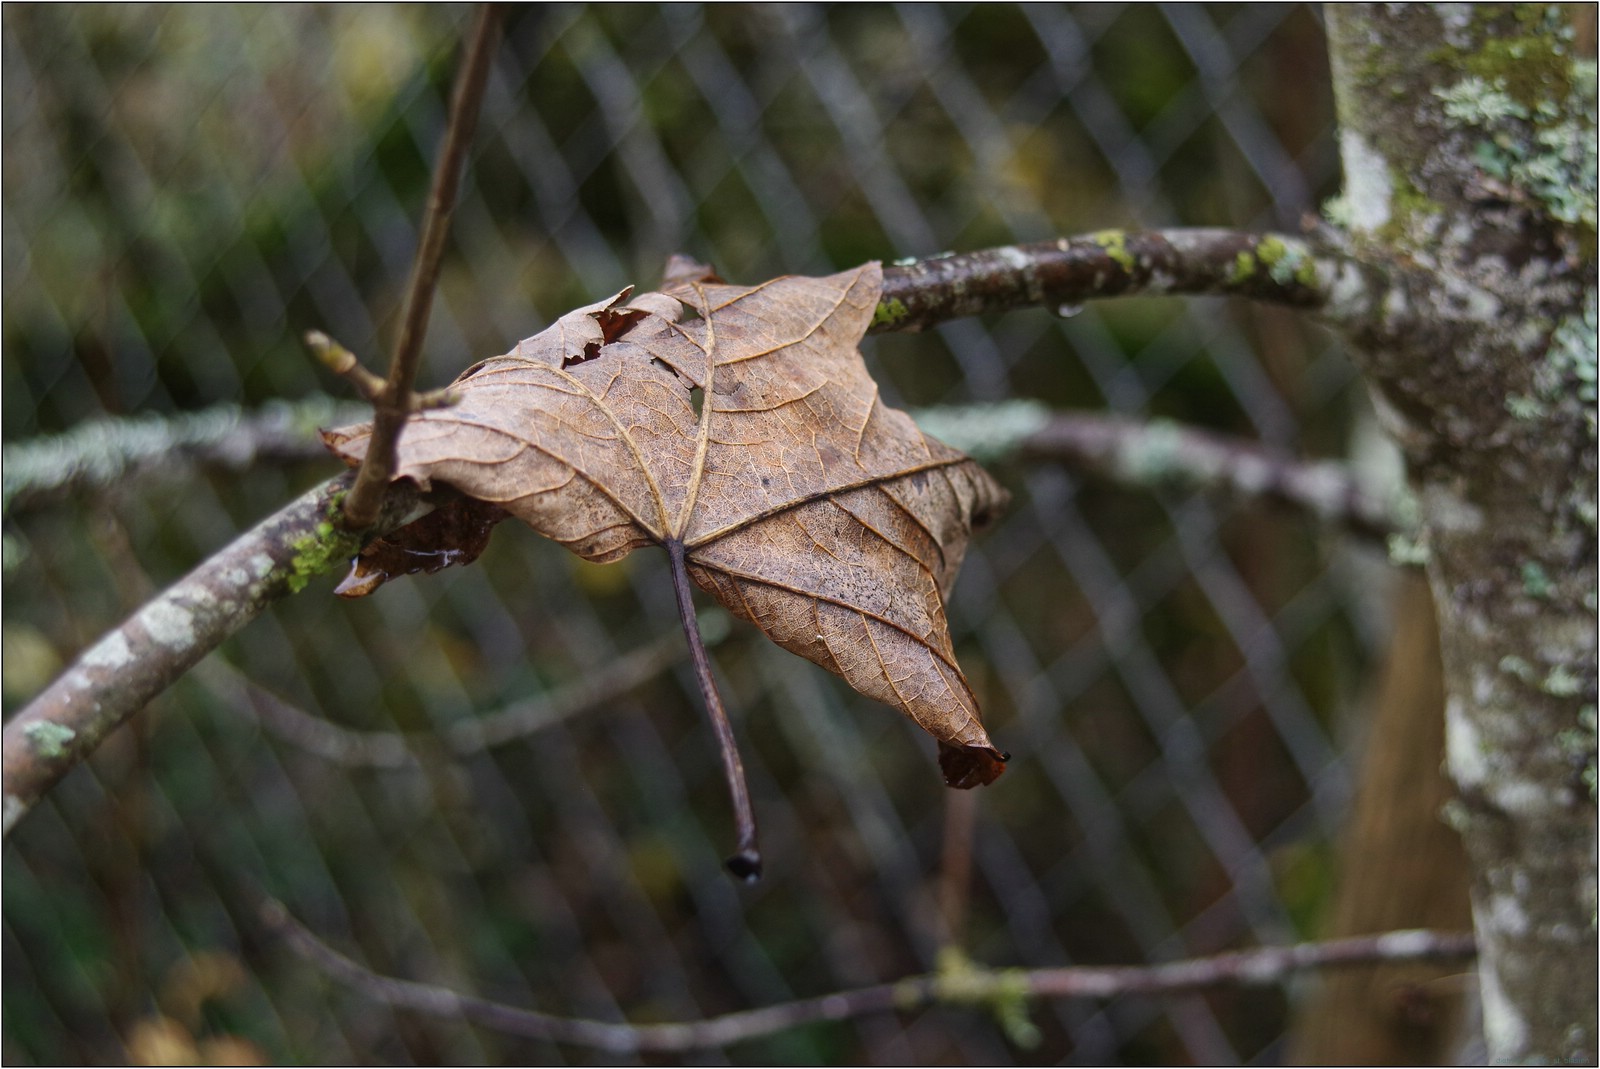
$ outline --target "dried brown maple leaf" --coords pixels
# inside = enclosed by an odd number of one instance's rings
[[[974,461],[919,431],[908,415],[883,404],[857,348],[879,300],[881,268],[871,265],[826,278],[783,277],[755,287],[732,286],[692,272],[635,298],[629,292],[572,312],[507,354],[476,364],[457,380],[458,405],[416,415],[403,432],[397,473],[428,488],[436,482],[503,510],[593,562],[611,562],[646,544],[667,548],[688,620],[693,620],[684,574],[782,647],[837,673],[859,692],[898,708],[939,740],[946,782],[959,788],[989,783],[1002,772],[1004,759],[982,727],[976,702],[954,658],[943,606],[974,527],[1002,508],[1008,495]],[[401,531],[346,583],[367,593],[388,577],[409,536]],[[325,433],[328,445],[352,464],[364,455],[369,426]],[[423,533],[414,552],[437,553],[440,546]],[[711,677],[691,632],[704,687]]]

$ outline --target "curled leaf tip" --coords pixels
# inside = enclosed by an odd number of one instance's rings
[[[368,569],[358,557],[351,562],[350,572],[334,587],[334,592],[337,596],[348,599],[360,598],[371,594],[391,577],[386,572]]]
[[[718,283],[722,282],[711,265],[685,253],[673,253],[668,259],[663,274],[663,286],[679,283],[698,282]]]
[[[1002,774],[1011,755],[985,746],[956,747],[941,743],[939,751],[939,764],[947,786],[958,789],[969,789],[990,784]]]

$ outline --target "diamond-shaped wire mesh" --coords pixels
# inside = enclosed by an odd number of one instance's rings
[[[616,1056],[519,1040],[458,1021],[392,1011],[331,983],[265,933],[251,906],[262,890],[371,968],[555,1013],[632,1022],[699,1017],[926,972],[950,940],[993,966],[1147,962],[1313,935],[1346,793],[1342,717],[1360,699],[1367,639],[1333,545],[1308,522],[1171,491],[1148,495],[1045,467],[999,466],[1017,504],[973,552],[950,607],[958,652],[1013,763],[1004,779],[976,795],[969,906],[953,921],[940,902],[941,845],[954,808],[918,731],[738,625],[713,650],[745,747],[769,864],[761,884],[737,887],[720,869],[731,820],[658,553],[591,567],[524,531],[502,530],[482,562],[340,604],[323,582],[269,612],[137,718],[21,825],[5,850],[5,1058],[19,1064],[232,1056],[283,1061],[592,1063]],[[572,307],[657,277],[667,253],[686,250],[737,282],[1134,224],[1295,228],[1336,182],[1324,40],[1312,9],[1297,5],[910,6],[538,7],[511,13],[493,71],[429,334],[424,385],[438,385]],[[336,390],[295,340],[316,326],[380,364],[407,272],[467,9],[446,7],[6,7],[4,15],[4,438],[13,443],[109,416],[259,404]],[[1183,420],[1319,455],[1343,451],[1353,374],[1325,337],[1289,314],[1225,303],[1131,300],[973,321],[866,346],[888,400],[912,406],[1014,398]],[[253,520],[334,469],[326,462],[221,475],[184,469],[6,518],[5,702],[15,709],[94,636]],[[1293,1009],[1282,992],[1041,1004],[1039,1047],[1020,1049],[982,1012],[941,1009],[820,1025],[684,1059],[693,1062],[1271,1062]],[[500,709],[543,700],[578,711],[464,757],[443,744]]]

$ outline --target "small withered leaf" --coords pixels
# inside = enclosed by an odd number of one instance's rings
[[[945,779],[958,788],[991,782],[1005,766],[980,722],[977,703],[955,659],[943,608],[975,523],[1003,509],[1008,495],[973,460],[919,431],[908,415],[884,405],[857,349],[878,303],[882,275],[877,263],[826,278],[784,277],[750,288],[721,283],[701,265],[682,263],[660,292],[632,296],[630,291],[566,315],[507,354],[484,362],[456,383],[460,404],[418,414],[404,429],[397,476],[446,486],[503,510],[593,562],[613,562],[639,546],[679,544],[688,575],[732,613],[753,623],[775,643],[834,672],[862,693],[898,708],[940,741]],[[353,465],[364,455],[369,427],[327,433],[328,446]]]
[[[366,596],[390,579],[409,574],[430,574],[451,566],[468,564],[477,559],[487,546],[494,526],[509,516],[497,506],[468,497],[451,494],[433,511],[392,533],[369,543],[352,562],[350,573],[334,588],[340,597],[353,598]]]

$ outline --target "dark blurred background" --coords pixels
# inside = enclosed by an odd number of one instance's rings
[[[1350,753],[1386,612],[1373,558],[1300,517],[1231,506],[1195,492],[1130,490],[1051,467],[999,463],[1016,505],[972,553],[950,607],[956,647],[1011,768],[996,785],[964,797],[941,787],[929,738],[827,674],[705,610],[763,826],[767,877],[747,888],[721,871],[733,836],[716,750],[701,716],[660,553],[591,567],[525,530],[502,528],[482,561],[344,604],[325,579],[264,615],[124,729],[20,826],[4,850],[4,1058],[8,1064],[149,1061],[592,1064],[616,1057],[514,1039],[458,1021],[397,1013],[329,982],[265,931],[249,905],[261,890],[371,968],[555,1013],[634,1022],[700,1017],[929,971],[947,942],[992,966],[1139,963],[1314,936],[1328,906],[1334,842],[1349,803]],[[542,6],[511,11],[493,71],[428,338],[424,385],[440,385],[575,306],[658,278],[665,256],[685,250],[738,281],[1125,226],[1218,225],[1295,230],[1338,186],[1327,63],[1318,12],[1303,5]],[[8,447],[103,420],[341,396],[296,340],[315,326],[383,366],[470,7],[7,6],[4,10],[4,437]],[[1329,337],[1288,312],[1225,302],[1117,300],[1062,319],[1040,310],[867,342],[868,361],[892,401],[910,407],[1020,399],[1190,422],[1316,456],[1343,456],[1353,447],[1356,375]],[[4,700],[10,711],[147,595],[338,465],[322,460],[225,472],[183,465],[6,512],[4,535]],[[1037,1047],[1016,1047],[984,1013],[943,1008],[805,1028],[681,1062],[925,1064],[1276,1062],[1302,988],[1036,1006]],[[544,700],[577,712],[472,755],[445,746],[450,726]],[[971,849],[967,903],[940,884]],[[584,686],[622,677],[634,685],[596,702]]]

